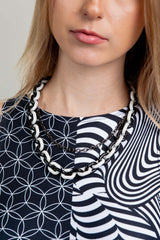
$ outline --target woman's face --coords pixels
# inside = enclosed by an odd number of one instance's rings
[[[143,0],[48,0],[49,6],[49,17],[51,30],[59,46],[59,57],[63,57],[79,64],[90,66],[98,66],[122,59],[124,60],[127,52],[137,41],[144,27],[143,4]]]

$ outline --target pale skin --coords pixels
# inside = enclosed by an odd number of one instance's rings
[[[86,116],[97,115],[116,111],[128,105],[129,99],[129,93],[124,76],[124,65],[126,53],[137,41],[144,27],[143,4],[143,0],[66,0],[48,0],[49,7],[50,27],[53,34],[59,46],[59,56],[57,66],[54,74],[51,79],[42,92],[39,102],[39,107],[47,111],[58,115],[69,116]],[[72,34],[71,30],[82,29],[95,32],[107,39],[103,43],[97,44],[90,44],[78,41]]]
[[[0,103],[0,113],[1,115],[1,111],[2,109],[3,103]]]

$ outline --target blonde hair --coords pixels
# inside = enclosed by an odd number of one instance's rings
[[[159,62],[160,55],[160,13],[159,15],[160,4],[160,0],[148,0],[144,2],[144,11],[145,27],[140,37],[137,42],[130,51],[126,54],[125,71],[125,78],[129,81],[136,87],[139,101],[144,110],[149,114],[153,121],[159,122],[160,100],[160,60]],[[56,65],[58,57],[58,51],[59,47],[51,32],[49,24],[48,1],[46,0],[36,0],[35,9],[31,28],[27,44],[24,52],[19,62],[21,69],[23,69],[22,75],[23,75],[23,86],[16,96],[22,97],[31,91],[37,82],[42,78],[53,75]]]

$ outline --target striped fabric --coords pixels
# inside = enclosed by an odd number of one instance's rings
[[[139,240],[160,239],[160,203],[159,199],[160,185],[160,144],[159,130],[144,113],[140,107],[138,107],[136,117],[133,128],[131,129],[126,142],[124,142],[119,151],[111,160],[110,165],[101,167],[98,171],[84,179],[80,179],[75,181],[73,189],[72,216],[71,222],[72,228],[70,239],[78,239],[82,240],[93,239],[109,240],[114,239]],[[94,141],[93,139],[100,139],[105,137],[105,132],[107,125],[105,127],[105,120],[95,118],[93,121],[93,131],[88,130],[88,121],[84,121],[80,123],[80,129],[77,136],[77,145],[83,142],[89,143]],[[85,154],[85,156],[77,156],[75,160],[76,164],[83,162],[89,162],[98,156],[98,152]],[[113,116],[109,115],[109,123],[110,126],[114,126]],[[99,130],[98,119],[101,122],[100,128],[105,130]],[[86,137],[91,131],[90,138]]]
[[[124,139],[119,148],[108,164],[101,167],[93,173],[86,177],[78,177],[73,180],[63,180],[57,176],[53,176],[49,173],[41,162],[37,153],[34,147],[28,123],[27,114],[28,98],[25,96],[12,112],[4,114],[0,120],[0,239],[4,240],[13,239],[32,240],[36,239],[43,240],[87,240],[91,239],[96,240],[153,240],[160,239],[160,137],[159,130],[143,111],[141,107],[137,105],[133,123],[128,130],[126,138]],[[127,107],[113,113],[90,117],[73,118],[62,116],[58,116],[41,110],[42,119],[47,129],[57,141],[68,147],[88,147],[95,145],[108,137],[111,132],[115,129],[119,121],[126,115]],[[43,130],[41,130],[41,136],[44,140],[45,146],[52,158],[52,160],[57,162],[65,168],[72,167],[81,167],[93,161],[106,151],[111,142],[108,140],[102,145],[96,149],[74,154],[59,149],[48,139]],[[3,109],[7,109],[15,100],[5,102]]]

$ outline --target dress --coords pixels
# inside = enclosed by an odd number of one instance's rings
[[[3,114],[0,120],[0,240],[14,239],[31,240],[45,240],[49,239],[56,240],[135,240],[151,240],[160,239],[160,135],[157,127],[144,112],[139,104],[136,107],[136,113],[134,117],[133,124],[129,127],[127,135],[121,144],[118,150],[106,165],[102,166],[93,173],[83,178],[77,177],[73,180],[64,180],[58,176],[54,176],[48,172],[36,152],[28,122],[27,107],[29,102],[26,95],[11,112]],[[98,116],[82,117],[68,117],[55,115],[41,110],[42,119],[46,127],[56,140],[62,144],[69,147],[88,147],[96,144],[109,135],[116,127],[121,118],[125,115],[127,108],[125,108],[110,114],[106,114]],[[98,158],[105,150],[110,143],[110,139],[102,146],[96,149],[87,152],[73,153],[67,152],[56,147],[41,129],[41,136],[44,140],[45,146],[53,160],[56,161],[65,168],[69,168],[74,166],[79,167]],[[6,101],[2,110],[8,109],[17,99]]]

